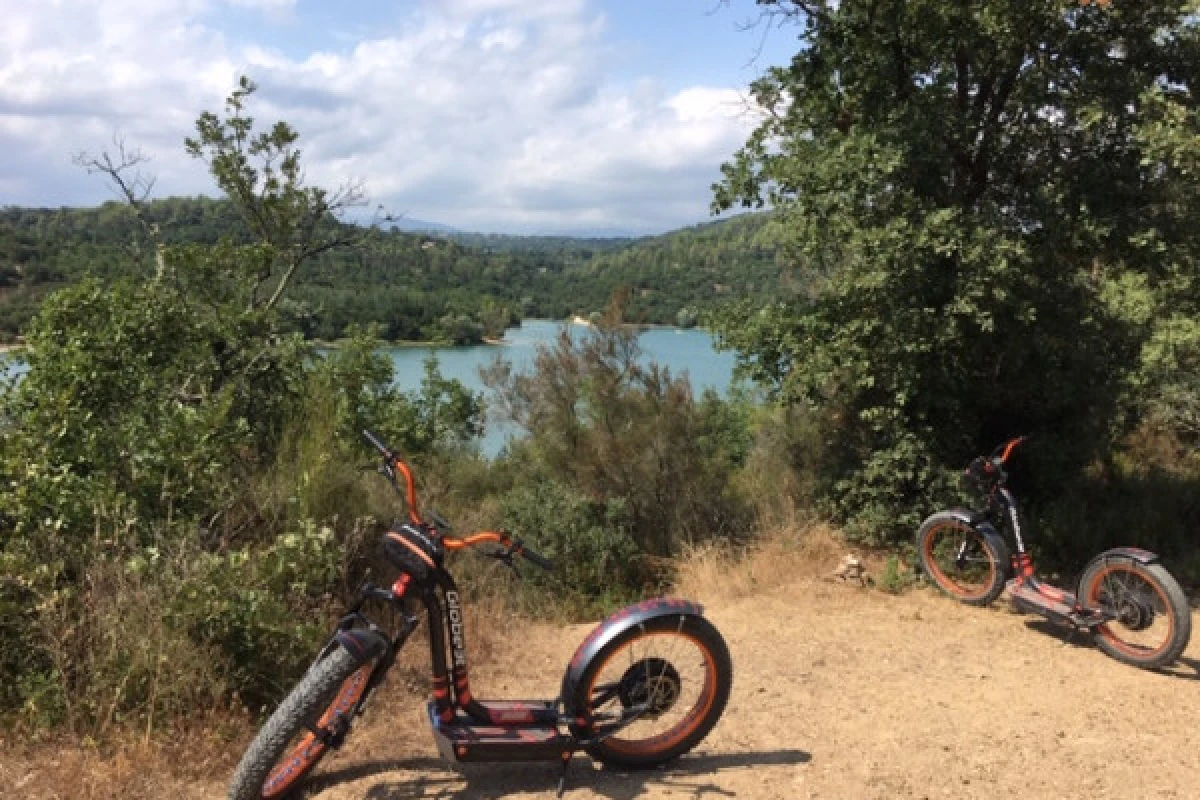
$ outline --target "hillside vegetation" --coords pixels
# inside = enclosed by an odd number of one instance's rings
[[[588,239],[462,234],[406,233],[388,225],[362,228],[326,220],[355,246],[321,253],[306,263],[284,308],[286,326],[312,339],[343,339],[352,325],[379,324],[381,337],[390,341],[436,340],[464,344],[502,335],[505,328],[526,317],[560,318],[601,312],[619,286],[632,290],[628,310],[630,321],[694,325],[699,313],[731,298],[767,296],[781,287],[782,279],[774,248],[761,235],[765,219],[749,215],[645,239]],[[0,335],[11,338],[22,334],[47,293],[90,276],[107,282],[122,278],[144,279],[151,273],[150,244],[140,221],[126,204],[111,202],[97,208],[0,208]],[[222,241],[246,244],[253,238],[231,201],[200,197],[176,197],[147,202],[143,212],[170,244],[213,246]]]

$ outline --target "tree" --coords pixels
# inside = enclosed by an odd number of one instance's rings
[[[725,315],[723,340],[741,350],[744,367],[788,401],[813,407],[829,426],[842,466],[825,487],[836,511],[860,533],[877,536],[911,529],[951,467],[1013,432],[1037,432],[1049,437],[1059,468],[1040,471],[1058,480],[1105,447],[1119,429],[1119,398],[1149,325],[1121,314],[1123,275],[1137,273],[1160,302],[1170,292],[1196,293],[1193,272],[1200,237],[1187,175],[1155,142],[1196,139],[1195,94],[1200,48],[1193,3],[1182,0],[1090,4],[1067,0],[758,0],[767,22],[796,23],[803,47],[786,67],[774,68],[751,87],[764,118],[714,186],[714,208],[773,205],[785,253],[812,286],[803,297]]]
[[[529,434],[517,459],[534,481],[546,479],[567,487],[606,509],[602,516],[611,516],[619,502],[640,553],[660,558],[678,556],[683,544],[713,539],[737,539],[747,528],[744,508],[733,490],[731,478],[745,450],[728,444],[745,436],[746,427],[713,395],[696,402],[688,380],[655,363],[643,363],[635,331],[622,324],[622,294],[617,295],[604,316],[578,340],[564,328],[552,345],[539,345],[530,371],[517,371],[511,362],[499,359],[484,372],[484,382],[495,392],[496,411]]]
[[[262,263],[252,295],[252,306],[269,310],[279,302],[300,265],[311,258],[354,241],[353,232],[332,223],[343,209],[364,203],[361,184],[348,183],[333,191],[305,185],[297,144],[298,134],[286,122],[278,121],[267,131],[254,133],[253,118],[245,115],[246,102],[258,87],[245,75],[226,101],[226,118],[205,111],[196,121],[197,137],[185,140],[188,153],[206,162],[219,188],[231,198],[255,238],[271,247],[273,256]],[[274,278],[275,288],[264,298],[259,295]]]

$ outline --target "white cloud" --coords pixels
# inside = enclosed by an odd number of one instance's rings
[[[377,201],[411,216],[468,228],[527,231],[595,227],[662,229],[703,219],[717,167],[744,139],[752,123],[734,89],[695,87],[669,94],[650,76],[635,82],[613,82],[604,19],[582,0],[430,0],[399,24],[345,48],[294,55],[260,44],[237,44],[220,27],[222,3],[215,0],[61,0],[49,3],[19,0],[0,30],[0,203],[82,204],[104,198],[103,186],[69,168],[73,151],[102,149],[117,129],[153,157],[162,193],[212,191],[201,167],[183,154],[182,141],[200,110],[216,109],[242,70],[261,84],[254,111],[259,120],[287,119],[301,132],[310,179],[323,185],[362,177]],[[291,11],[293,0],[224,0],[273,14]]]

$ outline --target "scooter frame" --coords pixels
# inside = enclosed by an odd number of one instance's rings
[[[973,529],[986,539],[998,557],[997,569],[1006,569],[1007,585],[1013,604],[1021,611],[1038,614],[1054,622],[1090,630],[1122,616],[1111,608],[1093,608],[1084,605],[1079,598],[1084,589],[1083,582],[1095,566],[1117,561],[1133,561],[1147,567],[1159,562],[1157,554],[1140,548],[1120,547],[1109,549],[1092,558],[1082,571],[1074,593],[1038,580],[1032,558],[1027,550],[1017,500],[1007,485],[1006,464],[1013,451],[1028,438],[1021,436],[1002,444],[989,456],[976,459],[966,470],[966,474],[976,479],[986,492],[986,507],[981,510],[954,509],[947,512],[965,526]],[[1007,524],[1015,544],[1015,552],[1010,553],[1007,539],[997,530],[996,523]],[[958,554],[957,566],[962,567],[966,561],[968,544],[965,540]]]
[[[398,652],[419,625],[421,613],[412,611],[409,601],[415,596],[429,618],[429,639],[433,696],[426,707],[441,755],[453,761],[567,761],[574,753],[615,734],[642,716],[635,707],[597,736],[587,710],[568,707],[577,682],[600,647],[625,632],[661,617],[675,617],[682,628],[688,617],[704,614],[701,605],[674,598],[656,598],[622,609],[599,624],[583,641],[568,665],[558,700],[476,700],[470,688],[465,622],[454,577],[441,568],[433,586],[418,593],[411,592],[411,578],[403,573],[389,590],[369,584],[363,586],[328,647],[341,646],[365,663],[378,657],[362,697],[337,729],[324,732],[330,746],[339,746],[354,715],[362,711],[370,695],[393,665]],[[385,601],[402,612],[402,623],[390,640],[361,610],[368,600]],[[447,540],[464,547],[484,541],[499,541],[504,534],[488,532],[461,540]],[[381,651],[380,642],[388,642]]]

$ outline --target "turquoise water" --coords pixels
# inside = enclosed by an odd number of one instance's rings
[[[508,329],[504,337],[504,344],[467,347],[394,347],[386,350],[396,366],[396,384],[407,391],[419,388],[424,372],[424,361],[431,356],[437,357],[442,376],[459,380],[470,389],[484,393],[485,401],[490,393],[483,385],[479,368],[489,365],[499,356],[512,362],[517,372],[531,368],[538,345],[551,343],[566,323],[546,320],[525,320],[519,328]],[[727,393],[732,380],[734,357],[732,353],[715,351],[710,333],[695,329],[653,328],[642,331],[639,335],[643,363],[653,361],[670,368],[674,374],[687,374],[697,395],[710,388],[721,394]],[[480,444],[484,455],[495,456],[516,432],[500,420],[488,418],[486,433]],[[24,373],[26,365],[18,360],[10,360],[6,368],[0,361],[0,372]],[[587,336],[588,328],[571,324],[568,328],[574,338]]]
[[[478,371],[501,357],[511,361],[518,372],[531,368],[538,344],[551,344],[565,323],[548,320],[525,320],[519,328],[508,329],[502,345],[486,345],[470,347],[403,347],[387,349],[396,367],[396,383],[405,390],[418,388],[423,374],[423,362],[432,355],[438,359],[440,371],[444,377],[457,379],[472,390],[484,392],[485,402],[490,394],[483,385]],[[716,352],[710,333],[695,329],[653,328],[642,331],[639,335],[643,363],[653,361],[670,368],[674,374],[687,374],[697,395],[710,388],[721,394],[727,393],[732,380],[734,357],[732,352]],[[489,418],[480,449],[488,456],[496,455],[515,431],[499,420]],[[576,339],[587,335],[588,328],[570,324],[569,331]]]

